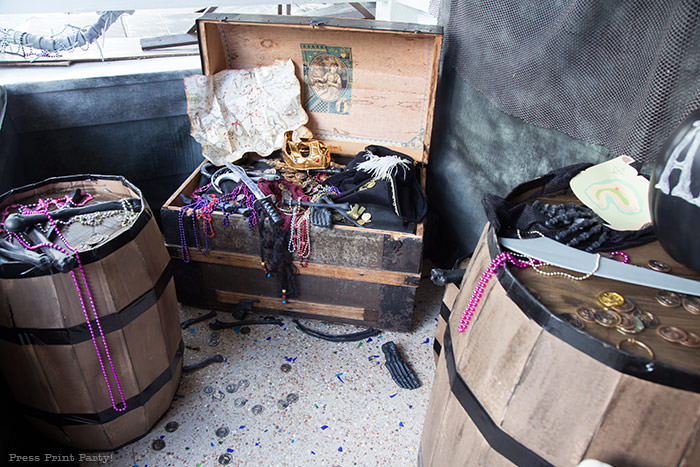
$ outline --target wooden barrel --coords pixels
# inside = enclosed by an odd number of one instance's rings
[[[169,408],[181,375],[183,347],[173,280],[168,255],[152,213],[138,190],[123,178],[114,176],[75,176],[57,178],[13,190],[0,197],[0,210],[16,211],[16,205],[30,206],[38,199],[61,198],[77,189],[93,198],[90,203],[131,198],[141,199],[140,208],[83,217],[59,226],[68,243],[76,249],[81,266],[60,273],[56,268],[27,268],[26,264],[4,257],[0,267],[0,368],[14,397],[28,419],[40,432],[63,444],[84,450],[112,450],[144,435]],[[0,236],[17,246],[17,241],[5,231]],[[53,233],[51,242],[64,245]],[[39,251],[50,256],[52,252],[42,247]],[[88,288],[81,282],[83,272]]]
[[[655,352],[652,360],[644,348],[634,345],[619,350],[616,345],[629,337],[608,328],[587,322],[581,330],[563,318],[581,305],[594,305],[600,291],[613,290],[634,301],[639,309],[653,313],[662,325],[671,325],[699,333],[700,317],[678,307],[669,309],[655,301],[657,290],[596,277],[581,281],[539,275],[530,268],[505,270],[492,278],[466,331],[458,332],[459,321],[477,282],[493,258],[501,251],[493,230],[487,225],[458,291],[445,329],[422,436],[419,464],[426,466],[551,465],[574,466],[584,459],[596,459],[616,467],[643,466],[700,465],[700,350],[662,340],[655,329],[646,329],[633,337]],[[650,258],[663,261],[672,266],[673,273],[698,280],[698,275],[671,259],[656,242],[627,250],[631,263],[643,267]]]

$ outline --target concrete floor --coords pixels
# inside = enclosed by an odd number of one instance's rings
[[[186,365],[218,353],[225,357],[225,362],[184,374],[171,408],[145,437],[112,453],[100,453],[108,458],[107,463],[86,463],[82,465],[147,466],[263,465],[268,466],[415,466],[434,370],[433,341],[443,290],[424,278],[418,288],[414,329],[409,333],[386,332],[359,342],[335,343],[318,339],[299,332],[289,318],[283,317],[284,325],[251,326],[249,333],[228,330],[218,331],[218,345],[210,346],[211,333],[206,322],[197,323],[183,333]],[[384,365],[385,358],[379,346],[388,341],[394,341],[420,380],[421,386],[414,390],[401,389],[393,381]],[[362,328],[313,320],[301,320],[307,326],[333,334],[355,332]],[[183,320],[201,315],[208,311],[184,306],[180,313]],[[178,424],[176,431],[166,431],[166,425],[173,422]],[[281,401],[299,399],[285,407]],[[282,365],[288,365],[289,371],[282,371]]]

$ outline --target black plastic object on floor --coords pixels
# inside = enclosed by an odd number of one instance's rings
[[[257,299],[243,299],[238,302],[235,307],[231,312],[234,317],[239,320],[242,320],[249,311],[251,311],[254,304],[260,301]]]
[[[188,328],[190,325],[203,321],[216,317],[217,315],[216,311],[210,311],[210,312],[204,315],[194,318],[186,320],[181,323],[181,328],[184,329]]]
[[[381,348],[385,355],[386,359],[385,365],[393,379],[399,387],[406,389],[415,389],[421,385],[415,374],[405,361],[402,358],[397,347],[393,341],[389,341],[382,345]]]
[[[182,366],[182,370],[185,372],[188,372],[196,370],[204,367],[210,364],[215,363],[220,363],[224,362],[224,358],[221,354],[217,354],[213,356],[205,359],[200,362],[189,365]]]
[[[366,330],[354,333],[337,335],[328,334],[315,330],[309,328],[303,325],[297,320],[293,320],[298,329],[306,334],[325,340],[336,342],[351,342],[365,339],[379,334],[379,330],[372,328],[367,328]]]

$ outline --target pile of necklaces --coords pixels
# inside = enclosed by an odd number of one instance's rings
[[[241,166],[263,194],[270,199],[281,220],[278,226],[266,220],[265,212],[256,201],[256,196],[245,183],[231,180],[232,174],[228,168],[206,163],[202,166],[199,186],[190,195],[181,195],[182,207],[178,216],[178,223],[181,246],[181,260],[186,263],[190,261],[188,236],[198,252],[204,254],[209,250],[209,239],[216,234],[211,214],[215,211],[222,213],[222,226],[228,226],[232,214],[239,214],[247,217],[250,232],[257,229],[260,237],[261,266],[269,278],[275,272],[280,283],[280,294],[284,302],[289,298],[296,296],[295,271],[292,255],[297,254],[300,267],[307,267],[311,246],[312,207],[300,203],[314,203],[323,197],[336,194],[337,189],[323,185],[323,181],[332,174],[342,171],[343,166],[333,163],[328,169],[300,171],[289,168],[281,159],[270,158]],[[331,217],[330,212],[323,218],[323,226],[327,227],[348,217],[336,212]]]
[[[39,197],[32,202],[13,203],[5,206],[0,214],[0,268],[17,270],[22,269],[21,275],[29,275],[34,271],[47,273],[64,272],[69,271],[79,264],[79,253],[90,250],[107,241],[119,230],[126,228],[132,224],[141,208],[141,201],[136,198],[109,199],[100,201],[93,194],[77,189],[63,195]]]

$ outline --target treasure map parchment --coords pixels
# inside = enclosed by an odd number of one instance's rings
[[[191,123],[191,135],[201,144],[204,157],[217,165],[238,160],[247,152],[255,152],[265,157],[283,146],[285,132],[296,130],[308,121],[308,117],[301,105],[301,86],[295,75],[293,61],[276,61],[273,65],[243,70],[224,70],[212,76],[197,75],[185,78],[184,82],[187,98],[188,113]]]

